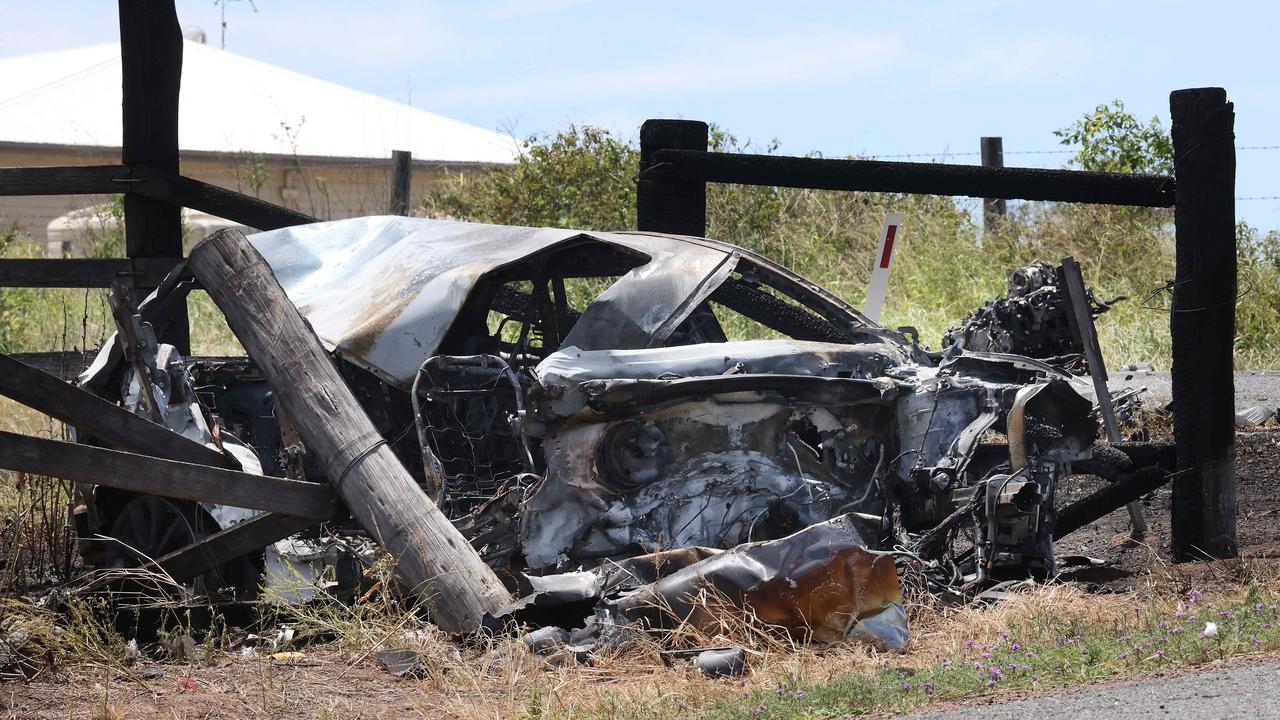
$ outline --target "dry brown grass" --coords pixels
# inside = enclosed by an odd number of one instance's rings
[[[1074,585],[1050,583],[998,604],[960,607],[912,606],[912,639],[905,653],[884,653],[863,645],[807,646],[783,641],[745,615],[727,620],[721,634],[676,638],[708,645],[735,644],[752,648],[750,673],[742,679],[707,680],[684,662],[665,663],[661,650],[672,645],[672,637],[638,637],[627,645],[596,654],[589,664],[564,663],[528,654],[520,641],[502,635],[458,645],[391,602],[374,598],[372,608],[345,609],[328,616],[308,612],[289,619],[301,637],[306,629],[340,633],[335,641],[294,648],[302,654],[273,660],[268,646],[246,656],[242,650],[209,648],[197,660],[141,661],[127,668],[103,655],[87,655],[97,636],[100,648],[120,648],[124,640],[70,629],[78,657],[65,656],[59,668],[32,684],[5,688],[31,716],[88,717],[106,707],[126,718],[203,717],[209,713],[278,720],[309,717],[431,718],[594,717],[745,717],[743,707],[762,695],[853,682],[874,683],[897,672],[906,677],[936,669],[941,658],[961,658],[981,646],[1001,644],[1011,632],[1025,647],[1053,647],[1067,628],[1076,628],[1081,636],[1122,636],[1137,613],[1172,613],[1189,588],[1206,589],[1202,605],[1240,606],[1249,593],[1280,594],[1280,570],[1275,562],[1244,561],[1158,568],[1141,590],[1094,596]],[[1103,677],[1132,677],[1169,666],[1125,665],[1111,657],[1097,667],[1082,667],[1033,687],[1049,687]],[[423,655],[422,672],[416,677],[398,680],[379,669],[374,650],[391,647],[412,648]],[[183,687],[181,677],[195,680],[196,688]]]

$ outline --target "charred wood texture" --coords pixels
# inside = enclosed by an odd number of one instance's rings
[[[1002,137],[981,137],[980,142],[981,165],[987,167],[1004,168]],[[984,233],[992,231],[997,223],[1006,215],[1007,205],[1006,200],[987,198],[983,202]]]
[[[89,367],[97,355],[97,351],[90,350],[86,351],[73,350],[69,351],[59,351],[12,353],[9,357],[43,372],[65,381],[73,380]]]
[[[256,516],[213,534],[191,545],[158,558],[152,566],[164,572],[176,581],[181,582],[194,578],[225,563],[250,553],[262,550],[265,546],[288,537],[317,523],[317,519],[268,513]]]
[[[137,182],[133,192],[178,206],[187,207],[240,223],[258,230],[268,230],[315,222],[317,219],[303,213],[220,187],[148,166],[134,166],[132,176]]]
[[[412,178],[412,154],[408,151],[397,150],[392,153],[393,161],[391,191],[389,210],[390,214],[405,216],[409,216]]]
[[[130,259],[0,259],[0,287],[81,288],[107,288],[118,282],[130,287],[155,287],[180,260],[179,258],[142,257]]]
[[[118,0],[122,77],[122,161],[126,166],[147,165],[163,173],[177,175],[179,166],[178,122],[183,43],[174,3],[146,0]],[[131,258],[154,257],[178,259],[183,253],[180,207],[139,194],[126,194],[124,201],[126,253]],[[156,327],[157,335],[186,355],[189,351],[189,324],[185,311],[164,327]]]
[[[106,165],[102,166],[71,166],[17,167],[0,168],[0,196],[111,194],[126,192],[129,188],[129,168],[123,165]]]
[[[1179,562],[1203,557],[1224,558],[1237,556],[1233,357],[1237,279],[1234,201],[1235,176],[1234,111],[1221,87],[1174,91],[1170,97],[1177,186],[1176,222],[1176,273],[1171,316],[1173,413],[1179,472],[1173,484],[1171,516],[1173,554]]]
[[[637,228],[642,231],[661,232],[696,236],[704,236],[706,232],[706,193],[705,180],[690,174],[663,172],[663,165],[669,162],[658,158],[661,153],[677,149],[700,156],[706,154],[709,136],[708,124],[702,122],[679,120],[646,120],[641,127],[640,139],[641,147],[640,170],[637,182]]]
[[[1122,506],[1135,502],[1144,495],[1157,489],[1169,481],[1171,475],[1158,467],[1145,467],[1123,476],[1119,480],[1068,506],[1059,512],[1054,531],[1054,539],[1059,539],[1099,519]]]
[[[239,469],[237,464],[227,456],[181,435],[160,424],[155,423],[7,355],[0,354],[0,394],[75,427],[79,430],[121,449],[186,462],[233,469]]]
[[[715,153],[685,149],[655,149],[646,168],[642,149],[641,184],[662,178],[661,182],[682,187],[698,181],[835,190],[961,196],[997,199],[1015,199],[1161,207],[1174,205],[1174,180],[1160,176],[1027,168],[1010,168],[860,160],[809,158],[729,153]]]
[[[427,607],[434,622],[448,633],[476,630],[485,614],[497,613],[511,598],[497,577],[406,471],[349,390],[310,327],[289,300],[264,259],[238,231],[220,231],[193,248],[188,266],[228,319],[228,324],[273,388],[277,401],[356,519],[396,561],[399,576]]]
[[[328,518],[333,510],[333,492],[325,485],[281,478],[267,477],[221,468],[175,461],[78,444],[0,432],[0,467],[11,470],[106,486],[134,492],[187,500],[196,500],[319,519]]]

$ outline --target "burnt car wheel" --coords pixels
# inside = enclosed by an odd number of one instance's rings
[[[142,494],[123,505],[113,521],[110,533],[115,542],[108,543],[105,566],[115,569],[133,568],[199,541],[219,530],[216,523],[195,503]],[[183,583],[188,591],[199,596],[218,594],[244,597],[255,593],[260,571],[252,559],[246,556],[231,561],[191,580]]]

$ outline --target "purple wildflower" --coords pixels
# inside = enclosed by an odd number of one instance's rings
[[[992,658],[992,654],[988,652],[984,652],[979,656],[984,659],[988,660]]]
[[[1189,594],[1189,598],[1190,604],[1197,604],[1202,595],[1201,591],[1197,589],[1192,589]]]
[[[803,699],[807,694],[805,690],[801,689],[797,689],[794,696],[798,699]]]
[[[992,687],[996,684],[996,680],[992,679],[988,679],[985,683],[986,687],[990,688],[991,687]]]
[[[926,682],[921,686],[927,694],[932,695],[936,688],[936,685],[932,682]]]
[[[1004,674],[1000,668],[994,666],[989,669],[990,676],[994,679],[999,680],[1004,678]]]
[[[912,685],[908,682],[904,682],[902,685],[902,689],[905,691],[909,691],[912,690]]]
[[[1014,651],[1021,649],[1021,645],[1017,642],[1013,642],[1010,646],[1010,649]]]

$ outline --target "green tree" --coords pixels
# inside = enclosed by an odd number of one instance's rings
[[[615,138],[606,130],[590,126],[572,125],[553,136],[536,136],[527,140],[516,163],[481,175],[457,175],[430,192],[425,199],[423,210],[430,216],[503,224],[591,229],[605,231],[635,228],[635,179],[639,165],[639,152],[632,144]]]
[[[1069,163],[1088,171],[1124,173],[1172,174],[1174,153],[1171,140],[1158,118],[1154,117],[1145,124],[1126,110],[1123,102],[1117,99],[1108,104],[1098,105],[1093,112],[1085,115],[1069,126],[1053,132],[1063,145],[1079,145],[1080,149]]]

